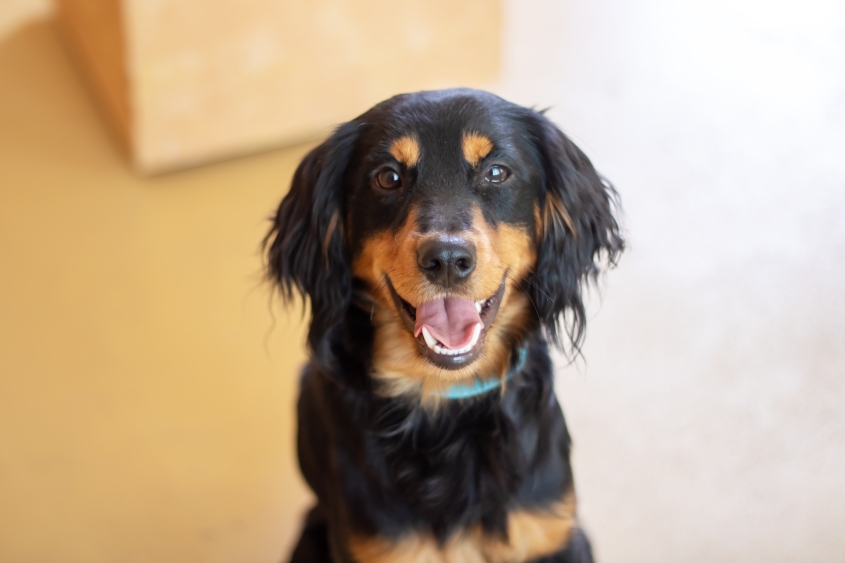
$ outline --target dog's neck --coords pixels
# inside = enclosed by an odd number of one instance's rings
[[[472,384],[456,384],[440,392],[440,397],[446,399],[464,399],[477,396],[499,388],[505,383],[510,380],[524,368],[527,356],[527,347],[524,343],[517,351],[515,355],[516,361],[502,380],[496,378],[483,380],[479,379],[474,380]]]

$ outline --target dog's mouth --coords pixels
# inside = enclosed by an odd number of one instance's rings
[[[504,294],[506,273],[497,292],[488,298],[476,301],[466,298],[454,296],[445,296],[427,301],[415,307],[400,297],[386,275],[385,279],[397,310],[406,328],[415,338],[422,356],[438,367],[453,370],[460,369],[469,365],[478,358],[483,348],[486,333],[496,317]]]

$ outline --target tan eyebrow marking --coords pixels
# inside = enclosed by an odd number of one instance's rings
[[[462,151],[465,159],[471,166],[475,167],[479,161],[488,155],[493,148],[493,142],[487,137],[477,133],[464,133],[462,141]]]
[[[415,166],[419,160],[420,152],[420,148],[416,139],[410,135],[405,135],[394,141],[390,146],[389,151],[396,160],[410,168]]]

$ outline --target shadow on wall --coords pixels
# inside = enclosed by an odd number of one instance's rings
[[[270,296],[262,281],[258,247],[272,213],[306,147],[270,153],[153,179],[137,178],[108,135],[48,22],[27,25],[0,43],[0,440],[0,561],[113,561],[134,557],[140,561],[277,561],[285,554],[309,499],[295,466],[293,435],[295,374],[303,359],[303,328],[297,317],[269,311]]]

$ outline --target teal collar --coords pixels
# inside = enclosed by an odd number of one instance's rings
[[[493,379],[483,380],[475,379],[472,384],[462,384],[454,385],[443,391],[439,394],[442,398],[453,399],[462,399],[477,396],[500,387],[502,383],[500,379]],[[527,346],[523,345],[518,351],[518,356],[516,364],[511,368],[505,377],[505,381],[509,380],[523,369],[525,365],[527,356]]]

